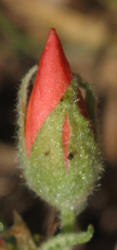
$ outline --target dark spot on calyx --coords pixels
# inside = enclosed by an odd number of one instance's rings
[[[70,160],[74,159],[73,158],[73,154],[71,153],[69,153],[68,158]]]
[[[50,150],[49,150],[45,152],[45,156],[48,156],[50,154]]]

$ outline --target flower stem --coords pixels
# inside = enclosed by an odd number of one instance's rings
[[[64,233],[73,232],[74,230],[75,216],[74,211],[71,210],[67,212],[66,211],[61,213],[61,217],[62,231]]]

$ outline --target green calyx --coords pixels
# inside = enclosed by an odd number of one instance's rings
[[[35,72],[36,71],[36,67],[26,75],[20,90],[20,99],[18,107],[20,109],[19,118],[19,146],[20,156],[23,167],[23,172],[27,182],[28,186],[44,199],[63,213],[61,214],[69,213],[69,211],[76,211],[81,212],[85,205],[87,198],[92,191],[100,173],[102,170],[102,166],[100,158],[100,153],[92,135],[92,133],[89,127],[89,123],[81,114],[77,104],[77,96],[76,96],[78,84],[76,79],[73,80],[59,103],[47,118],[37,135],[36,139],[32,147],[32,150],[30,158],[27,157],[24,140],[24,132],[25,124],[24,120],[25,114],[22,109],[22,102],[27,98],[25,93],[26,93],[28,86],[28,82]],[[62,129],[66,113],[67,113],[71,130],[69,144],[69,152],[71,156],[69,160],[69,167],[67,173],[65,169],[62,136]],[[27,106],[25,102],[23,106]]]

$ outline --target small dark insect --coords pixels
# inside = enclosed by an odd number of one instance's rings
[[[69,153],[68,158],[70,160],[74,159],[73,158],[73,154],[71,153]]]

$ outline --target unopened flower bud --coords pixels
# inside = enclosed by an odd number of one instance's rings
[[[77,78],[72,76],[71,70],[60,43],[55,30],[51,29],[48,39],[40,60],[39,67],[36,66],[30,70],[23,80],[19,93],[19,102],[18,106],[19,112],[19,152],[23,167],[23,172],[29,187],[35,191],[40,196],[54,206],[64,212],[65,211],[73,210],[77,208],[82,209],[88,196],[92,191],[100,173],[102,168],[100,158],[100,153],[93,137],[89,124],[89,116],[88,111],[80,90]],[[33,85],[31,93],[28,97],[30,87],[33,81]]]

